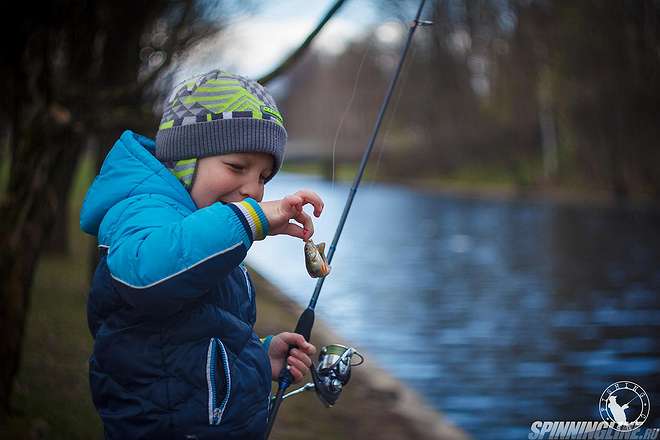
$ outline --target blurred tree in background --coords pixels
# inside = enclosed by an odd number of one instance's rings
[[[209,18],[208,9],[214,6],[214,2],[176,1],[80,1],[72,0],[36,5],[26,2],[18,3],[2,28],[5,49],[0,66],[0,77],[4,86],[0,118],[4,137],[1,160],[5,174],[0,197],[0,330],[0,415],[7,413],[13,378],[17,370],[31,284],[36,264],[57,222],[64,226],[55,236],[66,235],[65,209],[72,178],[81,154],[89,149],[96,150],[100,162],[120,131],[128,127],[155,131],[157,122],[144,94],[157,93],[154,84],[177,54],[220,29],[222,24],[218,17]]]
[[[660,198],[660,164],[658,111],[660,107],[660,2],[651,0],[632,2],[626,1],[606,2],[566,2],[556,5],[548,19],[552,32],[548,38],[548,52],[551,57],[551,83],[557,110],[561,118],[559,128],[570,136],[571,142],[565,146],[567,159],[575,161],[576,166],[586,179],[605,184],[616,194],[623,197],[639,191],[650,191],[656,199]]]
[[[18,369],[32,282],[38,260],[45,250],[66,253],[69,240],[67,229],[69,222],[66,208],[75,170],[83,153],[93,153],[97,171],[118,135],[128,127],[154,137],[158,123],[158,103],[162,89],[167,91],[180,66],[177,62],[197,48],[218,37],[230,18],[241,13],[252,12],[253,2],[240,1],[170,0],[146,2],[104,1],[74,1],[54,1],[33,11],[24,3],[14,11],[12,20],[3,30],[9,53],[0,63],[0,77],[6,86],[0,117],[4,140],[0,153],[0,250],[0,359],[0,422],[8,412],[14,377]],[[266,77],[260,80],[264,83],[288,70],[306,51],[308,46],[346,0],[336,0],[330,9],[299,47]],[[91,261],[96,261],[96,247]]]
[[[434,27],[420,29],[397,91],[400,101],[391,107],[382,138],[386,151],[380,173],[386,178],[450,175],[465,169],[500,170],[521,187],[549,185],[608,191],[619,199],[640,195],[660,200],[660,161],[658,111],[660,107],[660,36],[659,32],[660,2],[653,0],[628,1],[464,0],[437,0],[425,15],[434,21]],[[336,152],[350,156],[364,148],[393,65],[386,59],[398,56],[398,45],[374,43],[364,61],[365,48],[378,38],[377,31],[335,57],[313,55],[292,74],[288,98],[282,103],[290,125],[291,145],[315,143],[320,154],[330,151],[337,127],[342,125]],[[394,9],[402,18],[416,2],[378,1],[390,15]],[[351,100],[353,84],[361,61],[365,64],[356,94]],[[348,122],[339,123],[348,102],[351,109]]]

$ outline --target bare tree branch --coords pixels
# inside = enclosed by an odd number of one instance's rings
[[[287,57],[281,64],[268,74],[257,80],[260,84],[265,85],[273,79],[287,70],[301,58],[306,51],[313,40],[337,11],[345,2],[345,0],[337,0],[332,7],[326,14],[316,27],[296,50]]]
[[[163,70],[170,66],[172,56],[177,46],[180,45],[179,36],[182,31],[188,26],[192,25],[191,21],[196,17],[192,14],[194,7],[194,2],[190,0],[185,2],[185,8],[180,20],[175,26],[171,33],[171,36],[162,49],[167,55],[167,61],[164,62],[139,83],[135,83],[134,87],[138,90],[142,91],[148,89],[155,81],[159,76]],[[130,93],[135,93],[137,90],[131,90]]]

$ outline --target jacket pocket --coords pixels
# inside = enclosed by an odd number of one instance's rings
[[[208,403],[209,425],[219,425],[231,394],[231,374],[228,355],[224,344],[217,338],[211,338],[208,347],[206,371],[208,390]]]

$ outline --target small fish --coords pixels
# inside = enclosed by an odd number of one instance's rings
[[[330,273],[331,267],[328,265],[326,257],[324,253],[325,243],[321,243],[316,246],[311,239],[305,242],[304,250],[306,267],[309,274],[312,278],[326,277]]]

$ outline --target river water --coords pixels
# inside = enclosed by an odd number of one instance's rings
[[[533,421],[599,420],[598,400],[607,386],[619,380],[634,381],[647,391],[652,409],[644,428],[660,426],[660,215],[637,209],[619,209],[557,204],[544,201],[489,201],[427,194],[396,186],[365,182],[358,192],[333,259],[332,272],[325,281],[316,310],[317,315],[394,376],[420,393],[430,405],[443,412],[449,420],[478,439],[526,439]],[[277,236],[255,244],[246,261],[302,306],[307,306],[316,282],[306,274],[301,241]],[[322,217],[315,220],[315,240],[330,243],[351,185],[329,182],[313,177],[282,173],[267,186],[265,200],[278,198],[304,187],[320,193],[326,204]]]

